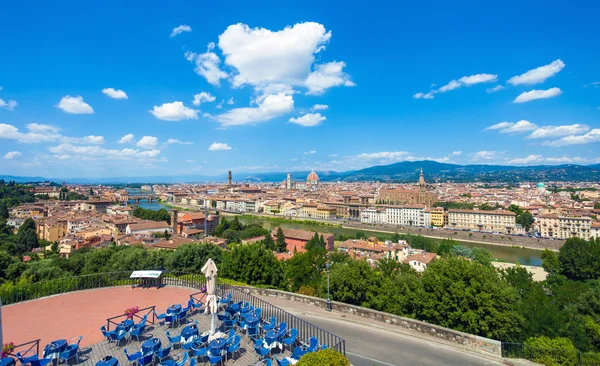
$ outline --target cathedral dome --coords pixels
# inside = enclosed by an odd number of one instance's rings
[[[319,181],[319,177],[318,176],[313,169],[309,175],[308,175],[307,179],[307,183],[313,182],[315,183]]]

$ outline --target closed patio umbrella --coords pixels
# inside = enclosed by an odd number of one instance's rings
[[[207,296],[206,299],[205,314],[211,313],[211,329],[210,334],[213,335],[215,334],[215,330],[216,314],[218,310],[218,299],[216,293],[216,281],[217,269],[216,265],[212,259],[208,259],[208,260],[201,270],[201,272],[205,275],[206,279],[206,291]]]

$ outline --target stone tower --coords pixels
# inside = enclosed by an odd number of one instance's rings
[[[230,171],[228,171],[228,185],[231,186],[232,184],[232,172]]]
[[[171,226],[172,224],[173,235],[176,235],[178,232],[178,210],[176,209],[172,209],[171,214]]]
[[[419,203],[422,204],[426,204],[426,192],[427,194],[426,188],[426,184],[422,168],[421,167],[419,181],[418,180],[419,197]]]

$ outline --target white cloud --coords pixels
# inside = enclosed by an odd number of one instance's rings
[[[451,154],[451,156],[458,156],[462,155],[462,151],[453,151]]]
[[[15,110],[13,109],[17,106],[17,102],[14,100],[10,100],[7,102],[3,101],[5,100],[0,99],[0,108],[4,108],[10,111]]]
[[[188,160],[185,160],[186,163],[193,163],[196,161],[194,160],[190,160],[192,159]]]
[[[589,87],[596,88],[600,87],[600,81],[596,81],[598,82],[591,82],[582,86],[585,88]],[[1,87],[0,89],[1,91]]]
[[[128,99],[128,97],[126,93],[122,90],[117,90],[113,88],[106,88],[102,90],[102,93],[114,99]]]
[[[396,151],[392,152],[384,151],[385,152],[368,153],[364,153],[357,155],[357,158],[362,159],[368,160],[375,159],[394,160],[403,159],[410,155],[410,152],[400,151]]]
[[[0,139],[5,139],[14,140],[21,143],[30,143],[51,142],[63,139],[63,136],[58,133],[59,129],[52,126],[32,123],[27,125],[26,127],[29,132],[23,133],[18,130],[18,128],[8,124],[0,124]]]
[[[89,135],[82,138],[78,141],[76,142],[84,144],[100,145],[105,143],[104,137],[102,136]]]
[[[178,121],[186,119],[198,119],[197,110],[187,107],[180,101],[176,101],[171,103],[165,103],[160,106],[154,106],[153,110],[149,111],[151,113],[157,118],[162,120],[173,121]]]
[[[73,97],[68,95],[63,97],[60,101],[56,106],[64,111],[64,112],[72,114],[93,114],[94,112],[92,107],[88,104],[84,102],[82,96]]]
[[[224,143],[221,143],[213,142],[208,149],[210,151],[223,151],[232,150],[232,149],[228,144]]]
[[[551,63],[528,71],[520,75],[512,77],[508,81],[509,84],[516,85],[532,85],[543,82],[547,79],[553,76],[559,72],[563,69],[565,65],[563,61],[558,59]]]
[[[337,154],[329,154],[329,157],[336,157],[339,155]]]
[[[342,70],[347,65],[343,62],[328,62],[330,63],[320,64],[315,66],[315,70],[309,74],[306,80],[306,85],[309,90],[306,94],[312,94],[316,95],[323,94],[328,89],[332,87],[344,85],[344,86],[349,87],[356,86],[356,84],[351,81],[349,75]]]
[[[290,117],[289,122],[297,124],[306,127],[310,127],[320,125],[322,121],[326,120],[326,117],[321,115],[320,113],[307,113],[301,117],[295,118],[291,118]]]
[[[497,85],[497,86],[491,88],[487,88],[486,91],[488,93],[492,93],[505,89],[505,87],[501,85]]]
[[[84,159],[94,160],[98,159],[102,160],[106,159],[115,160],[121,160],[144,159],[155,158],[160,154],[160,150],[155,149],[142,151],[135,149],[124,149],[120,150],[112,149],[107,149],[97,146],[79,146],[68,143],[64,143],[57,146],[49,148],[50,152],[62,156],[74,155]]]
[[[220,109],[222,109],[224,101],[225,100],[221,100],[215,107],[215,108]]]
[[[177,139],[170,138],[163,144],[167,146],[170,145],[176,144],[185,145],[191,145],[194,143],[190,142],[181,141]]]
[[[315,150],[310,150],[310,151],[303,153],[306,154],[310,154],[308,155],[315,154],[316,154],[317,151]]]
[[[521,120],[515,123],[511,122],[501,122],[486,128],[485,130],[499,130],[500,133],[519,133],[531,131],[538,129],[537,125],[526,120]]]
[[[496,151],[483,150],[478,152],[474,153],[472,159],[474,161],[483,161],[496,159],[501,155],[504,153]]]
[[[227,102],[228,105],[233,105],[235,102],[234,98],[232,96]]]
[[[427,93],[420,92],[413,95],[413,99],[433,99],[436,93],[443,93],[465,86],[470,86],[481,83],[486,83],[493,82],[497,81],[497,74],[484,74],[476,74],[468,76],[464,76],[456,80],[451,80],[450,82],[436,90],[431,90]],[[432,84],[432,88],[433,86],[436,84]]]
[[[172,33],[171,31],[170,37],[175,37],[175,36],[184,32],[191,32],[192,30],[190,26],[186,25],[180,25],[180,26],[173,28]]]
[[[544,161],[544,159],[542,155],[534,155],[532,154],[524,158],[517,158],[506,161],[510,164],[521,165],[526,165],[535,163],[539,163]]]
[[[10,152],[9,152],[4,155],[4,159],[9,160],[17,158],[23,155],[18,151],[12,151]]]
[[[558,96],[563,93],[560,88],[555,87],[547,90],[532,90],[528,92],[524,92],[517,97],[512,103],[523,103],[539,99],[545,99],[554,97]]]
[[[224,113],[213,117],[224,126],[229,126],[249,124],[265,121],[278,117],[290,112],[293,109],[294,103],[292,96],[281,94],[269,95],[264,98],[257,107],[253,108],[254,107],[235,108]]]
[[[549,146],[555,147],[559,147],[571,145],[575,145],[588,144],[593,143],[600,142],[600,129],[593,129],[588,132],[582,135],[571,135],[563,137],[561,139],[549,142],[545,142],[544,145]]]
[[[133,134],[130,133],[123,136],[118,142],[120,144],[129,143],[133,143],[135,138]]]
[[[198,94],[194,95],[194,97],[193,104],[197,106],[204,102],[211,102],[215,101],[216,98],[214,96],[207,92],[201,92]]]
[[[316,104],[310,109],[315,110],[326,110],[328,109],[328,105],[320,104]]]
[[[151,136],[144,136],[135,144],[139,147],[146,149],[153,149],[157,146],[158,142],[158,138]]]
[[[544,126],[537,129],[533,131],[531,135],[527,136],[527,138],[532,139],[538,139],[545,138],[558,137],[570,135],[575,135],[584,133],[590,130],[589,126],[581,124],[572,124],[574,125],[552,126]]]
[[[210,46],[212,44],[214,49],[214,44],[210,43],[207,52],[201,54],[197,54],[189,51],[184,54],[185,58],[190,62],[194,62],[196,66],[194,71],[199,75],[203,77],[211,84],[216,86],[220,86],[220,80],[228,77],[227,73],[221,70],[219,66],[220,64],[220,59],[212,50]]]

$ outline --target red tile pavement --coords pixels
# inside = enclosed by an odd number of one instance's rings
[[[80,335],[84,337],[80,345],[90,345],[102,341],[102,335],[99,329],[102,325],[106,325],[106,319],[124,313],[125,309],[134,306],[141,308],[155,305],[158,313],[162,313],[170,304],[179,303],[184,306],[189,299],[189,295],[197,290],[176,287],[150,288],[149,289],[124,287],[111,288],[74,292],[2,307],[2,318],[4,341],[19,344],[41,338],[41,349],[48,343],[57,339],[64,339],[69,340]]]

